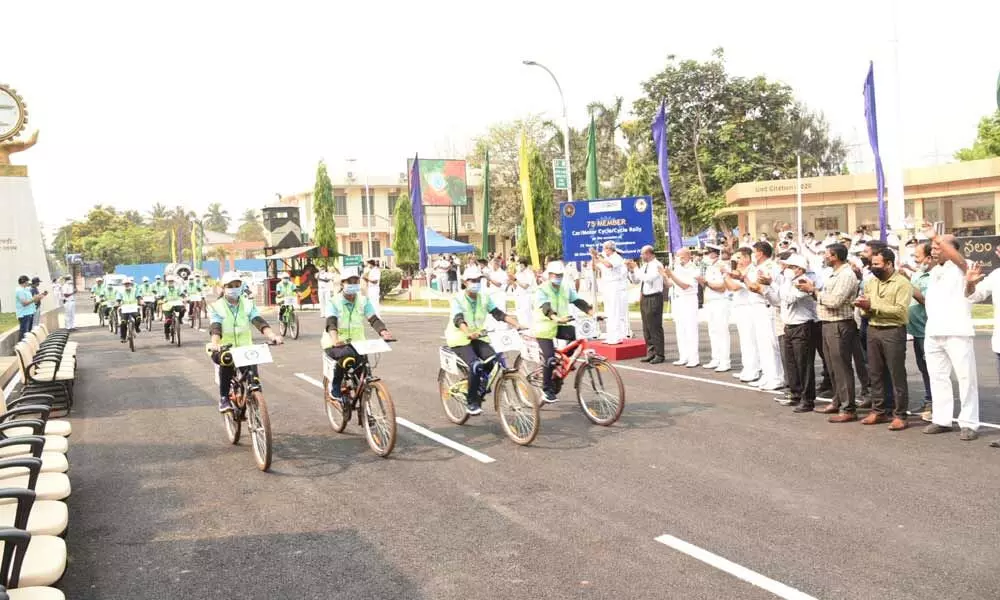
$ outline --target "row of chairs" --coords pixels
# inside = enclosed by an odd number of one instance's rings
[[[59,330],[52,333],[43,325],[39,325],[30,331],[15,347],[24,394],[47,394],[54,398],[53,409],[58,411],[58,416],[67,416],[72,408],[73,396],[73,388],[76,376],[76,362],[77,343],[69,340],[69,331]]]
[[[72,428],[68,420],[53,418],[57,413],[67,414],[72,403],[72,382],[76,367],[76,343],[69,341],[68,332],[58,331],[51,334],[45,328],[37,327],[16,349],[22,368],[22,384],[10,398],[0,404],[0,541],[4,545],[0,563],[0,600],[65,600],[64,594],[53,586],[62,578],[67,562],[67,551],[64,537],[68,524],[68,508],[66,502],[71,492],[66,453]]]

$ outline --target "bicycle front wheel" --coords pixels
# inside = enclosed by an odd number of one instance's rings
[[[527,380],[521,373],[514,371],[507,371],[498,378],[494,388],[495,408],[501,419],[506,435],[514,442],[519,445],[527,445],[534,441],[540,429],[540,412],[538,404],[534,399],[533,391]]]
[[[325,410],[329,422],[334,431],[338,433],[343,432],[347,425],[347,421],[345,417],[342,405],[331,396],[329,391],[331,383],[326,376],[323,380],[324,400]]]
[[[618,420],[624,408],[625,394],[623,381],[614,366],[605,360],[593,359],[580,367],[576,377],[575,386],[578,401],[582,410],[589,420],[598,425],[609,426]]]
[[[267,471],[271,465],[272,457],[272,442],[270,422],[266,403],[261,391],[254,391],[247,399],[247,418],[251,436],[254,457],[258,468],[262,471]]]
[[[451,374],[442,369],[438,373],[439,392],[439,396],[442,402],[444,410],[448,419],[453,423],[460,425],[464,424],[470,416],[468,412],[466,394],[459,388],[463,381],[463,377]]]
[[[392,452],[395,444],[397,431],[394,404],[388,391],[382,382],[377,381],[367,384],[362,404],[362,416],[366,438],[371,449],[379,456],[386,457]]]
[[[234,417],[234,412],[231,410],[226,412],[222,413],[224,424],[229,442],[234,445],[238,443],[240,439],[242,426],[241,422]]]
[[[135,352],[135,346],[134,342],[135,330],[134,321],[130,321],[127,328],[128,344],[131,352]]]
[[[296,313],[294,312],[290,314],[288,326],[289,333],[292,339],[298,339],[299,335],[299,321]]]
[[[174,343],[179,347],[181,344],[181,328],[175,316],[171,327],[173,339]]]

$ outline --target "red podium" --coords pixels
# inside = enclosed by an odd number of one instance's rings
[[[630,339],[624,339],[621,344],[609,345],[599,341],[590,342],[589,346],[610,361],[616,361],[640,358],[646,355],[647,351],[647,345],[643,339],[634,338]]]

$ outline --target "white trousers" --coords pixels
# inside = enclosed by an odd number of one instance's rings
[[[740,375],[741,379],[749,380],[755,378],[760,369],[760,362],[756,347],[755,336],[755,327],[749,306],[744,304],[732,306],[732,314],[737,326],[741,357],[742,369]]]
[[[327,304],[329,300],[330,296],[329,290],[325,287],[319,290],[318,299],[320,305],[320,309],[321,317],[325,319],[328,316],[327,311]]]
[[[979,417],[979,399],[976,363],[973,345],[974,337],[960,336],[926,336],[925,341],[925,356],[931,386],[932,406],[932,422],[942,426],[951,426],[954,412],[954,398],[950,374],[954,371],[958,384],[960,407],[958,421],[960,428],[978,429]]]
[[[64,310],[64,327],[67,329],[71,329],[75,328],[75,299],[71,298],[65,301],[63,306]]]
[[[376,315],[380,315],[380,286],[378,285],[370,284],[368,287],[368,298],[372,305]]]
[[[622,296],[615,283],[606,285],[602,291],[602,297],[606,322],[606,328],[605,343],[610,344],[617,344],[621,343],[624,337],[625,333],[620,307]]]
[[[720,368],[728,369],[731,365],[731,339],[729,326],[731,301],[724,298],[706,300],[705,305],[708,322],[708,330],[711,348],[711,362],[718,363]]]
[[[672,316],[674,321],[679,355],[679,359],[689,365],[700,364],[699,348],[698,303],[697,294],[677,295],[672,301]]]
[[[533,323],[533,310],[532,295],[527,292],[519,292],[515,297],[516,317],[521,327],[526,328],[530,328]]]
[[[756,352],[760,362],[760,368],[764,383],[762,387],[784,383],[784,373],[776,334],[774,309],[764,304],[750,304],[750,318],[753,322],[754,332],[753,338]]]

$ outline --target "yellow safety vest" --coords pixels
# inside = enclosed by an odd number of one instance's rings
[[[462,292],[453,299],[458,303],[470,331],[476,331],[481,330],[486,320],[487,312],[486,307],[488,300],[480,294],[474,304],[465,292]],[[471,340],[461,329],[454,324],[454,319],[450,318],[445,332],[447,346],[454,347],[468,345]],[[488,337],[482,336],[478,339],[488,343]]]

